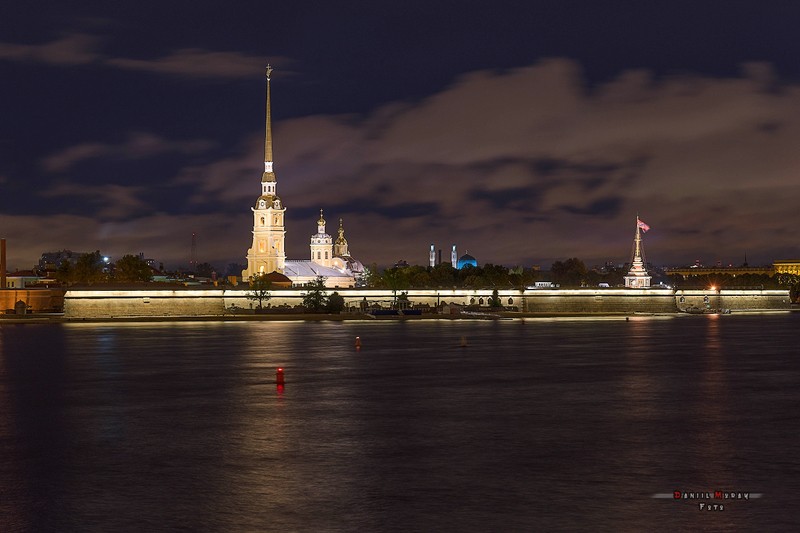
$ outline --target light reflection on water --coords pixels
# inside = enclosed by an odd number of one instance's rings
[[[511,321],[329,322],[180,322],[0,326],[0,463],[6,483],[0,483],[0,511],[14,530],[139,530],[144,529],[377,531],[488,530],[671,530],[685,528],[715,530],[762,525],[777,529],[797,518],[779,508],[798,485],[797,416],[799,366],[793,350],[798,315],[733,316],[528,319]],[[722,517],[699,514],[691,505],[648,497],[677,489],[701,491],[719,489],[765,492],[761,501],[731,504]],[[281,394],[275,385],[275,368],[285,367],[287,384]]]

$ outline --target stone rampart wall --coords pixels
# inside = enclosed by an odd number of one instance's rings
[[[153,316],[220,316],[224,314],[223,290],[163,291],[134,290],[128,291],[76,291],[67,291],[65,298],[64,311],[66,318],[103,318]]]
[[[30,289],[4,289],[0,290],[0,314],[5,313],[14,313],[14,309],[17,302],[21,301],[25,303],[29,312],[33,313],[59,311],[63,308],[64,295],[64,291],[60,289],[36,288]]]
[[[703,309],[758,310],[787,310],[791,308],[790,294],[788,290],[762,290],[754,289],[740,290],[732,289],[724,290],[678,290],[675,294],[676,304],[680,311],[691,307]]]
[[[95,318],[153,316],[220,316],[241,309],[251,309],[256,305],[246,297],[246,290],[213,290],[169,291],[137,290],[123,291],[69,290],[65,299],[65,316],[69,318]],[[504,306],[521,311],[540,313],[588,313],[677,312],[672,291],[658,290],[626,290],[620,289],[604,290],[585,289],[581,290],[502,290],[497,292]],[[435,307],[447,304],[486,306],[492,295],[492,290],[409,290],[408,295],[411,305]],[[390,307],[394,298],[392,291],[384,290],[344,289],[338,291],[345,299],[346,307],[358,310],[364,307]],[[293,307],[301,305],[305,292],[300,290],[274,290],[267,305],[274,307],[286,306]]]
[[[504,306],[528,313],[558,314],[676,313],[690,306],[706,308],[705,297],[709,298],[708,307],[716,309],[747,310],[765,310],[790,309],[789,291],[676,291],[660,289],[531,289],[527,290],[501,290],[498,294]],[[156,316],[220,316],[255,307],[255,303],[246,297],[246,290],[137,290],[123,291],[69,290],[64,299],[65,316],[69,318],[94,318]],[[436,307],[446,304],[487,306],[492,290],[409,290],[408,295],[411,305]],[[394,298],[392,290],[342,289],[337,291],[342,295],[348,308],[359,310],[363,307],[390,307]],[[271,307],[300,307],[305,292],[301,290],[274,290],[267,304]]]

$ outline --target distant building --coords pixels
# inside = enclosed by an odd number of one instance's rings
[[[773,264],[775,274],[785,274],[800,275],[800,258],[795,260],[785,260],[775,261]]]
[[[50,271],[55,271],[65,261],[74,266],[81,256],[86,255],[86,252],[72,252],[74,251],[64,249],[56,252],[43,252],[38,264],[38,269],[43,272]]]
[[[477,260],[472,256],[466,253],[458,259],[456,268],[460,270],[461,269],[467,266],[477,267],[478,265]]]
[[[285,260],[283,273],[296,285],[306,285],[320,276],[326,277],[326,287],[355,287],[356,278],[364,274],[364,268],[361,262],[350,256],[347,242],[345,238],[341,220],[340,219],[339,236],[334,247],[331,236],[325,232],[326,223],[321,209],[318,224],[318,232],[311,236],[310,245],[311,260]]]
[[[692,266],[690,267],[665,268],[665,274],[682,276],[684,280],[696,276],[718,275],[720,274],[734,277],[742,275],[762,275],[773,276],[776,272],[774,267],[765,266],[759,267],[744,266],[740,267],[698,267]]]
[[[641,233],[649,230],[649,227],[637,217],[637,223],[634,244],[633,256],[630,269],[627,276],[624,277],[626,288],[646,288],[650,287],[651,278],[646,270],[644,260],[644,252],[641,241]]]
[[[356,283],[356,278],[364,274],[364,266],[350,255],[341,220],[335,247],[331,236],[325,232],[325,221],[321,209],[317,233],[311,236],[309,260],[287,260],[285,253],[285,208],[277,193],[277,180],[273,167],[273,153],[271,119],[271,85],[270,76],[273,69],[268,65],[266,73],[266,120],[264,158],[264,170],[261,180],[261,193],[252,209],[253,218],[252,244],[247,253],[247,267],[242,272],[242,278],[246,281],[256,275],[275,272],[285,275],[296,285],[305,285],[320,276],[326,277],[326,287],[353,287]]]
[[[37,275],[32,271],[17,271],[6,275],[6,284],[5,288],[10,289],[22,289],[33,285],[37,285],[43,282],[53,282],[55,280],[43,278]]]

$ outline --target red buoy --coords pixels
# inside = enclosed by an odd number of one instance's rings
[[[358,350],[360,350],[361,346],[361,342],[360,337],[357,336],[355,340],[355,348]]]
[[[276,384],[279,385],[284,385],[285,383],[284,371],[283,368],[278,368],[276,372]]]

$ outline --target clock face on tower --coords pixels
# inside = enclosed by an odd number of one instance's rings
[[[259,205],[261,208],[265,208],[266,204],[264,200],[261,200],[259,204]]]

